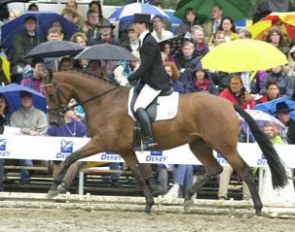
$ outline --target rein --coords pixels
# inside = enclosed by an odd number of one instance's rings
[[[47,112],[52,112],[61,111],[59,112],[63,114],[66,113],[68,111],[73,109],[79,105],[84,105],[89,102],[102,97],[114,91],[120,87],[121,86],[115,86],[115,87],[100,94],[89,98],[79,103],[74,104],[70,106],[63,106],[62,103],[62,99],[60,98],[64,97],[63,93],[58,86],[56,82],[54,82],[52,83],[43,85],[43,87],[53,85],[56,90],[56,92],[58,100],[58,106],[47,110],[49,111]]]

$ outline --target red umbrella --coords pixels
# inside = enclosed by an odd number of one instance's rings
[[[274,12],[272,13],[253,25],[250,29],[251,32],[254,39],[263,39],[265,35],[269,30],[272,26],[279,26],[281,27],[283,32],[289,37],[290,41],[292,41],[295,37],[295,12],[279,13],[281,12]]]

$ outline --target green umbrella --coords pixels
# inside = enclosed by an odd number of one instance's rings
[[[184,18],[184,13],[187,8],[194,8],[197,13],[197,17],[200,22],[204,22],[206,20],[211,18],[211,7],[214,5],[220,5],[223,9],[223,15],[225,16],[229,16],[235,20],[243,19],[248,18],[250,12],[253,6],[253,0],[181,0],[177,5],[175,13],[175,15],[179,17]]]

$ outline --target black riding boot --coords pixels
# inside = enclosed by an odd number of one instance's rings
[[[137,120],[138,120],[143,131],[146,136],[146,140],[144,145],[143,148],[145,150],[153,150],[154,146],[156,145],[153,139],[153,135],[152,132],[150,119],[145,109],[141,108],[135,112],[135,116]],[[139,148],[135,148],[135,150],[142,150]]]

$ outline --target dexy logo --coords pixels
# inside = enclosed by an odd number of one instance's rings
[[[0,139],[0,151],[6,151],[6,139]]]
[[[122,162],[123,160],[121,156],[110,151],[108,151],[106,152],[101,154],[101,160],[104,161],[111,161]]]
[[[149,162],[157,162],[162,163],[166,161],[167,160],[167,156],[164,156],[162,151],[152,151],[149,153],[150,154],[146,156],[146,161]]]
[[[6,139],[0,139],[0,157],[8,157],[9,155],[9,153],[6,149],[6,143],[7,143]]]
[[[57,158],[61,159],[60,158],[64,159],[69,155],[73,153],[73,141],[69,141],[62,139],[64,140],[61,140],[60,148],[60,152],[56,154],[56,158]]]
[[[267,165],[267,161],[265,156],[266,155],[262,154],[260,159],[257,160],[257,165],[260,166],[266,166]]]

